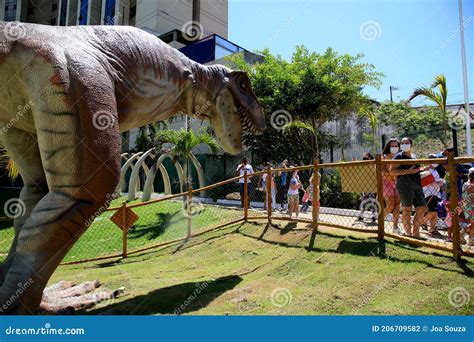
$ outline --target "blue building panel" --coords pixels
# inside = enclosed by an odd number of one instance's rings
[[[88,14],[89,4],[89,0],[80,0],[79,22],[79,25],[87,25],[88,21]]]
[[[104,25],[115,25],[115,16],[116,0],[106,0],[105,5],[104,21]]]

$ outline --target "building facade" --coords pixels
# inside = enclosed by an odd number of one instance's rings
[[[228,33],[228,0],[222,0],[99,0],[0,0],[0,20],[7,21],[18,21],[50,25],[68,26],[73,25],[130,25],[161,35],[176,29],[181,30],[185,24],[198,17],[203,29],[202,36],[206,36],[215,33],[227,39]]]

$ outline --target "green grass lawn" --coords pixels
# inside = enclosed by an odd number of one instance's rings
[[[303,315],[307,314],[352,315],[356,314],[437,315],[472,314],[473,308],[472,300],[459,307],[451,306],[448,293],[461,286],[472,298],[474,294],[473,265],[472,258],[460,265],[452,262],[450,255],[389,240],[385,244],[385,252],[374,236],[322,227],[311,250],[307,249],[310,239],[309,230],[302,224],[285,224],[266,228],[264,224],[243,223],[207,233],[193,239],[180,249],[175,245],[123,259],[60,267],[53,276],[51,283],[61,280],[84,281],[98,279],[110,290],[125,285],[125,293],[117,299],[101,304],[84,314],[100,314],[110,310],[125,314],[157,315],[174,313],[208,315],[249,315],[276,314]]]
[[[141,247],[184,237],[187,231],[187,220],[182,211],[182,203],[178,201],[165,201],[132,209],[140,217],[128,234],[128,250],[132,251]],[[122,252],[122,231],[109,219],[115,212],[102,213],[94,222],[75,245],[66,257],[64,262],[93,258]],[[238,210],[227,209],[214,206],[203,206],[204,210],[200,214],[193,217],[192,232],[195,233],[207,228],[235,220],[242,216],[242,212]],[[6,257],[14,234],[11,222],[4,222],[0,226],[0,260]],[[113,202],[112,206],[117,205]]]

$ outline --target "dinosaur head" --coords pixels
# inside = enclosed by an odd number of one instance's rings
[[[242,151],[243,145],[243,136],[247,133],[259,134],[266,128],[263,110],[259,103],[252,89],[250,80],[245,72],[237,71],[232,71],[223,66],[211,66],[219,71],[213,74],[218,75],[220,79],[213,84],[213,88],[216,89],[211,100],[209,100],[209,108],[202,115],[206,117],[210,122],[221,144],[225,151],[232,154],[236,154]]]

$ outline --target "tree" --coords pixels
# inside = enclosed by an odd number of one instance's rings
[[[157,147],[158,142],[156,140],[157,135],[161,127],[163,129],[168,129],[168,124],[167,120],[162,122],[159,122],[146,125],[139,128],[138,131],[135,145],[138,151],[146,151],[153,147]]]
[[[368,122],[370,130],[370,134],[365,134],[364,132],[363,139],[370,145],[372,154],[376,154],[379,149],[377,135],[377,131],[379,123],[378,113],[375,108],[371,107],[362,107],[357,115],[361,118],[366,118]]]
[[[393,103],[389,102],[384,102],[376,110],[376,114],[381,124],[394,127],[398,136],[408,136],[416,140],[428,134],[433,138],[439,139],[445,147],[444,131],[439,129],[440,126],[443,120],[443,115],[437,107],[424,107],[420,109],[413,108],[406,102]]]
[[[17,166],[12,159],[10,159],[5,149],[4,149],[2,145],[0,145],[0,168],[3,168],[7,170],[8,177],[12,180],[16,180],[19,176],[19,170]]]
[[[408,102],[419,96],[422,96],[431,101],[437,105],[442,116],[442,121],[443,133],[441,137],[441,141],[446,148],[448,139],[447,136],[449,124],[448,119],[448,115],[446,109],[446,105],[448,92],[445,75],[441,74],[436,76],[433,82],[430,87],[424,87],[416,88],[411,95],[408,100]],[[433,90],[436,89],[437,91]]]
[[[196,134],[191,130],[187,131],[184,129],[179,130],[165,130],[161,131],[156,135],[156,139],[161,144],[170,143],[174,145],[170,150],[170,154],[175,162],[179,162],[183,161],[183,168],[186,179],[186,186],[188,189],[192,178],[189,174],[189,159],[192,158],[192,152],[198,145],[203,144],[207,146],[213,154],[219,150],[220,146],[216,139],[207,131],[203,131]]]
[[[322,54],[312,52],[300,45],[293,54],[291,60],[287,61],[280,57],[271,55],[268,49],[261,51],[265,62],[251,66],[246,64],[242,55],[235,55],[228,58],[240,69],[248,72],[256,94],[265,111],[268,128],[261,136],[246,136],[246,144],[254,153],[258,162],[262,162],[290,157],[296,163],[307,163],[317,156],[323,146],[321,142],[330,140],[325,138],[326,134],[321,131],[321,126],[328,121],[341,120],[357,112],[359,108],[369,103],[362,89],[367,86],[379,87],[382,73],[376,72],[373,65],[361,62],[363,55],[340,54],[329,48]],[[312,130],[298,128],[284,131],[284,125],[295,121],[311,126]],[[281,113],[279,123],[277,115]]]

